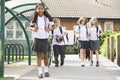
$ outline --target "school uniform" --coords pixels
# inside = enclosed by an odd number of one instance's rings
[[[38,16],[36,23],[36,25],[38,28],[39,29],[35,32],[33,32],[33,38],[34,36],[33,40],[34,38],[33,43],[32,50],[36,52],[40,52],[47,53],[48,51],[48,32],[45,31],[45,27],[48,27],[48,25],[53,25],[53,23],[49,21],[49,19],[48,18],[44,16],[40,17]]]
[[[62,26],[61,28],[62,32],[61,34],[60,27],[59,25],[58,27],[53,30],[53,35],[52,33],[53,37],[52,42],[54,52],[55,62],[55,63],[58,67],[59,63],[59,62],[58,58],[60,53],[61,65],[61,67],[64,63],[65,53],[65,48],[64,43],[65,45],[64,38],[63,39],[61,42],[57,42],[56,37],[57,34],[58,36],[62,35],[63,32],[64,34],[65,30]]]
[[[99,50],[99,44],[100,44],[99,37],[97,36],[97,34],[100,34],[100,31],[102,31],[102,29],[100,25],[98,25],[98,28],[97,28],[94,26],[90,28],[90,49],[94,51],[94,50]],[[99,29],[97,30],[97,29]]]
[[[89,41],[88,34],[88,27],[85,25],[79,25],[76,30],[76,33],[78,33],[78,45],[80,49],[84,49],[89,48],[88,41]]]

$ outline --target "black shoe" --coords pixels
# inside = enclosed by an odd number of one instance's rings
[[[90,66],[93,66],[93,60],[91,60]]]
[[[41,74],[40,73],[39,78],[43,78],[43,74]]]
[[[96,62],[96,67],[99,67],[99,61]]]
[[[81,65],[81,67],[85,67],[85,65]]]
[[[57,65],[56,63],[55,67],[59,67],[58,63]]]
[[[64,65],[64,61],[61,61],[60,66],[63,66]]]
[[[45,77],[50,77],[50,74],[47,72],[45,72]]]

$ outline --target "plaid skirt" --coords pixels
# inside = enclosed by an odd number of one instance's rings
[[[41,39],[35,38],[32,45],[32,50],[36,52],[44,53],[48,52],[48,39]]]

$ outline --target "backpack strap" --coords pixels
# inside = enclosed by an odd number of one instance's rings
[[[60,25],[59,29],[61,33],[62,34],[63,34],[62,27]]]
[[[81,26],[78,27],[79,31],[79,36],[80,34],[80,32]]]
[[[51,32],[53,36],[54,32],[54,31],[52,30]]]
[[[96,33],[98,33],[98,27],[96,27]]]
[[[97,35],[99,33],[97,32],[101,33],[101,31],[99,31],[99,27],[97,25],[96,30]],[[99,37],[101,36],[97,37],[97,40],[101,38]]]
[[[61,34],[63,34],[62,27],[61,26],[59,27]],[[69,42],[68,34],[67,32],[66,37],[67,41]]]
[[[48,17],[44,16],[45,27],[49,27],[47,25],[47,18]]]
[[[61,34],[63,34],[62,26],[59,26],[59,31],[60,29]],[[64,38],[63,36],[63,41],[65,44]]]
[[[69,42],[68,33],[66,35],[67,42]]]
[[[88,32],[88,27],[86,25],[86,36],[89,37]]]
[[[88,27],[86,25],[86,32],[88,35]]]

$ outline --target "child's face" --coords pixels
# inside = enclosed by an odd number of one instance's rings
[[[44,11],[44,7],[41,5],[39,5],[36,10],[37,10],[37,12],[41,15],[43,15]]]
[[[60,24],[60,21],[56,21],[53,23],[57,26],[61,25]]]
[[[95,20],[93,20],[92,23],[94,25],[98,22]]]
[[[85,19],[84,18],[81,22],[82,25],[85,25],[86,21],[85,23]]]

